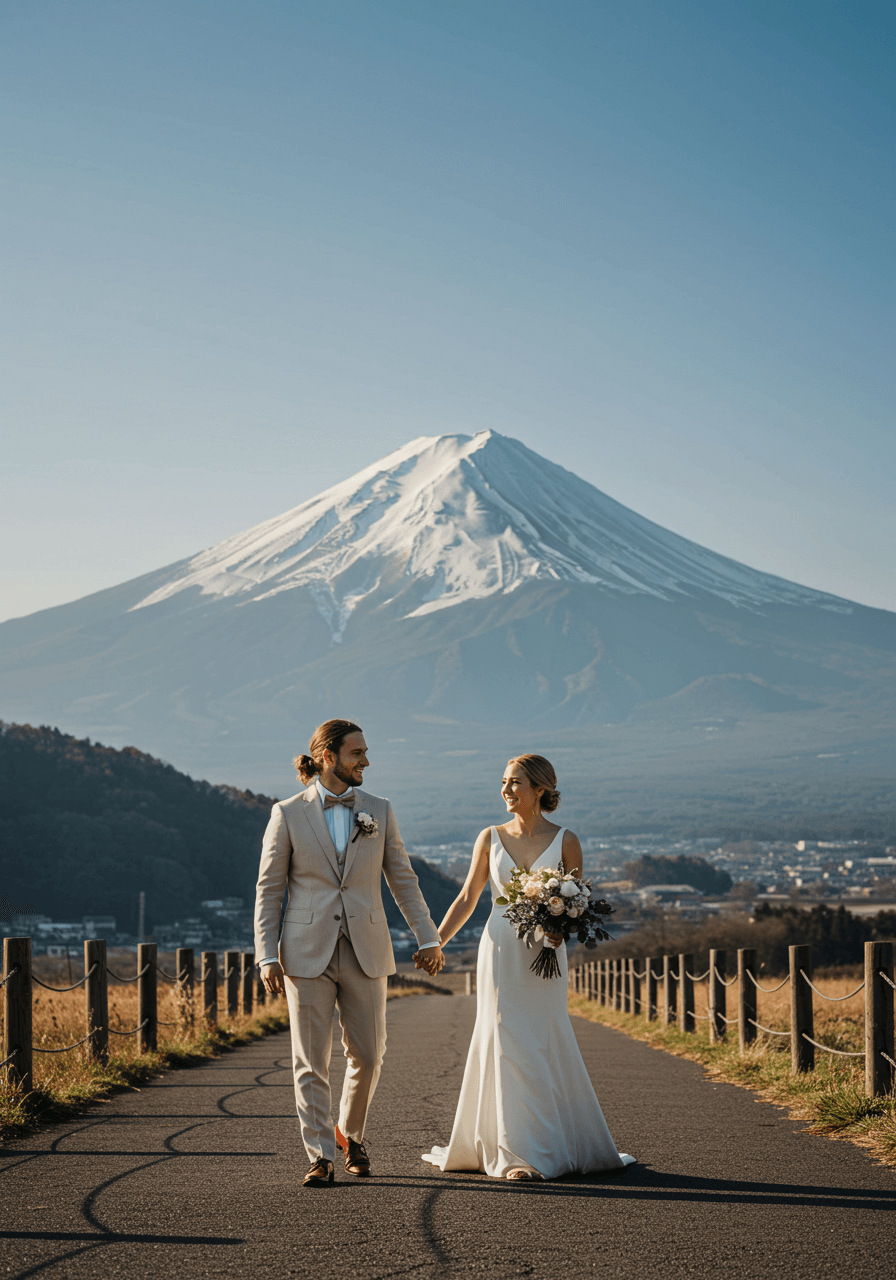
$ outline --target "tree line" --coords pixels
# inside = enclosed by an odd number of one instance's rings
[[[137,928],[136,907],[139,890],[146,890],[147,928],[198,914],[201,900],[238,895],[251,911],[262,839],[274,798],[233,787],[196,780],[134,747],[117,749],[62,733],[56,728],[0,723],[0,901],[19,910],[25,905],[56,920],[77,921],[90,914],[114,915],[119,931],[133,933]],[[457,883],[418,858],[411,860],[437,923],[457,892]],[[404,921],[387,891],[383,897],[390,925],[404,928]]]

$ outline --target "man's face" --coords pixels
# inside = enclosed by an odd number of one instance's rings
[[[363,778],[363,771],[369,764],[367,756],[367,745],[362,732],[353,732],[345,738],[336,757],[333,772],[337,778],[348,786],[360,786]]]

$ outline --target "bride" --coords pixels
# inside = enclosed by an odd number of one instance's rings
[[[549,821],[544,815],[557,807],[560,799],[554,769],[543,756],[526,755],[510,760],[502,781],[502,795],[511,818],[503,826],[486,829],[478,836],[466,882],[438,930],[443,947],[469,919],[487,882],[491,885],[493,908],[480,943],[477,971],[477,1015],[449,1146],[435,1147],[421,1158],[445,1170],[477,1170],[497,1179],[544,1180],[568,1174],[619,1169],[635,1159],[617,1152],[580,1053],[567,1010],[568,969],[561,935],[546,935],[543,945],[557,946],[561,977],[546,981],[529,970],[534,956],[493,901],[502,894],[515,865],[530,871],[537,865],[556,867],[562,858],[566,871],[581,875],[582,850],[576,834]]]

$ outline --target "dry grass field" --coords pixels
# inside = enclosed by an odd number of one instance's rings
[[[611,1026],[667,1052],[701,1062],[711,1077],[753,1089],[775,1104],[786,1107],[794,1118],[805,1121],[810,1130],[856,1143],[870,1151],[879,1161],[896,1168],[896,1097],[870,1098],[864,1094],[864,1057],[841,1057],[816,1050],[814,1071],[792,1075],[790,1038],[758,1032],[756,1041],[740,1056],[737,1025],[729,1025],[724,1043],[710,1044],[707,1018],[708,983],[695,984],[696,1032],[683,1034],[676,1025],[665,1027],[659,1021],[647,1022],[644,1014],[632,1015],[613,1010],[571,992],[569,1003],[571,1013]],[[830,997],[850,996],[835,1003],[814,996],[814,1040],[845,1053],[861,1053],[864,1048],[864,992],[854,993],[863,980],[858,971],[845,974],[820,971],[812,977],[816,987]],[[757,1022],[774,1031],[790,1031],[789,982],[774,993],[758,991]],[[727,1017],[737,1017],[737,982],[727,988]],[[763,975],[761,987],[774,988],[784,977]]]

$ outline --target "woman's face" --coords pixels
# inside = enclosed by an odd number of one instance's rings
[[[508,812],[528,814],[536,810],[544,789],[534,787],[523,770],[516,761],[511,760],[506,767],[502,781],[501,793],[506,805]]]

